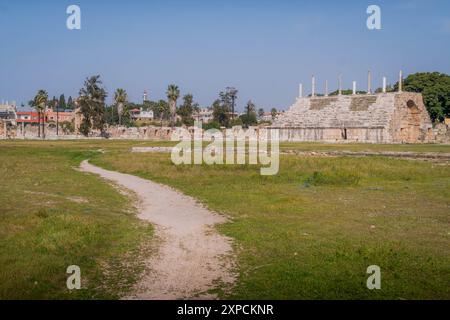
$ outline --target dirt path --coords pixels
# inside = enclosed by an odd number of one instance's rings
[[[204,208],[193,199],[182,194],[166,186],[131,175],[105,170],[83,161],[80,167],[82,171],[97,174],[119,186],[135,193],[141,202],[137,204],[139,211],[139,218],[149,221],[155,225],[156,235],[161,241],[158,252],[151,257],[148,262],[149,272],[138,283],[132,295],[126,299],[186,299],[190,298],[209,299],[215,299],[216,295],[205,292],[223,284],[230,286],[234,281],[234,276],[231,270],[233,266],[231,240],[218,234],[214,229],[212,225],[224,222],[224,218]]]

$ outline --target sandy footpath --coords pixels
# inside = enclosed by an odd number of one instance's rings
[[[134,176],[106,170],[92,165],[87,161],[83,161],[80,167],[82,171],[97,174],[119,186],[135,193],[139,199],[139,218],[150,221],[156,227],[156,237],[161,241],[157,252],[147,262],[149,271],[142,278],[136,286],[133,294],[128,299],[215,299],[216,295],[205,292],[224,284],[229,287],[234,281],[231,240],[217,233],[213,227],[214,224],[225,222],[225,218],[204,208],[192,198],[184,195],[166,186]]]

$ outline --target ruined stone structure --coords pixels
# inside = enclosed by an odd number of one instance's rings
[[[436,124],[436,126],[434,130],[436,135],[436,142],[439,143],[445,143],[449,144],[450,142],[450,121],[449,124],[443,123]]]
[[[128,128],[123,126],[112,126],[107,129],[108,136],[113,139],[133,139],[156,140],[170,140],[172,133],[172,128],[168,127],[150,126],[136,127],[132,127]]]
[[[434,135],[430,118],[424,105],[422,95],[417,93],[400,92],[396,93],[367,94],[361,95],[344,95],[317,97],[300,97],[289,110],[277,118],[271,128],[280,128],[280,140],[285,141],[312,141],[335,142],[405,143],[417,143],[434,141]]]

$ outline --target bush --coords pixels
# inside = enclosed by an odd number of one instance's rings
[[[241,118],[237,118],[233,119],[230,123],[230,125],[231,127],[236,126],[243,126],[243,122]]]
[[[347,186],[354,186],[359,184],[361,178],[357,174],[344,172],[345,171],[335,171],[328,172],[320,172],[316,171],[310,176],[305,180],[304,185],[307,186],[311,185],[316,186],[324,185]]]
[[[221,126],[219,122],[215,121],[211,121],[211,122],[204,124],[203,127],[204,130],[215,129],[220,129]]]
[[[62,129],[65,134],[74,133],[75,131],[75,126],[73,122],[65,121],[60,124],[60,128]]]

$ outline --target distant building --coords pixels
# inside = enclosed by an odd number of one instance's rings
[[[272,113],[270,112],[264,112],[262,116],[261,115],[260,120],[265,122],[269,122],[273,120],[272,115]]]
[[[75,112],[67,110],[63,112],[58,112],[48,109],[45,113],[45,122],[59,122],[59,123],[66,122],[70,122],[74,121],[75,117]],[[32,124],[37,124],[39,120],[39,114],[35,111],[18,111],[17,114],[17,123]],[[57,120],[58,117],[58,121]]]
[[[57,112],[50,109],[46,111],[46,119],[47,123],[52,121],[56,123],[58,121],[59,123],[64,122],[71,122],[73,121],[75,116],[75,112],[69,111],[67,110],[63,112]]]
[[[244,114],[246,113],[244,112],[245,113],[240,113],[240,114],[236,112],[234,112],[234,113],[230,111],[229,113],[228,111],[228,114],[230,118],[230,119],[234,119],[239,117]]]
[[[17,112],[17,123],[32,124],[37,124],[38,122],[38,113],[34,111],[19,111],[21,112]]]
[[[11,104],[5,103],[7,104],[0,104],[0,119],[2,120],[6,120],[15,121],[17,117],[17,111],[16,106],[15,104]]]
[[[131,110],[130,111],[130,115],[132,120],[137,121],[153,120],[154,118],[154,112],[151,110],[146,111],[141,108],[140,109],[136,108]]]
[[[213,112],[212,108],[200,108],[198,112],[194,112],[193,115],[194,120],[197,121],[201,121],[204,123],[208,123],[212,121],[213,119]]]

